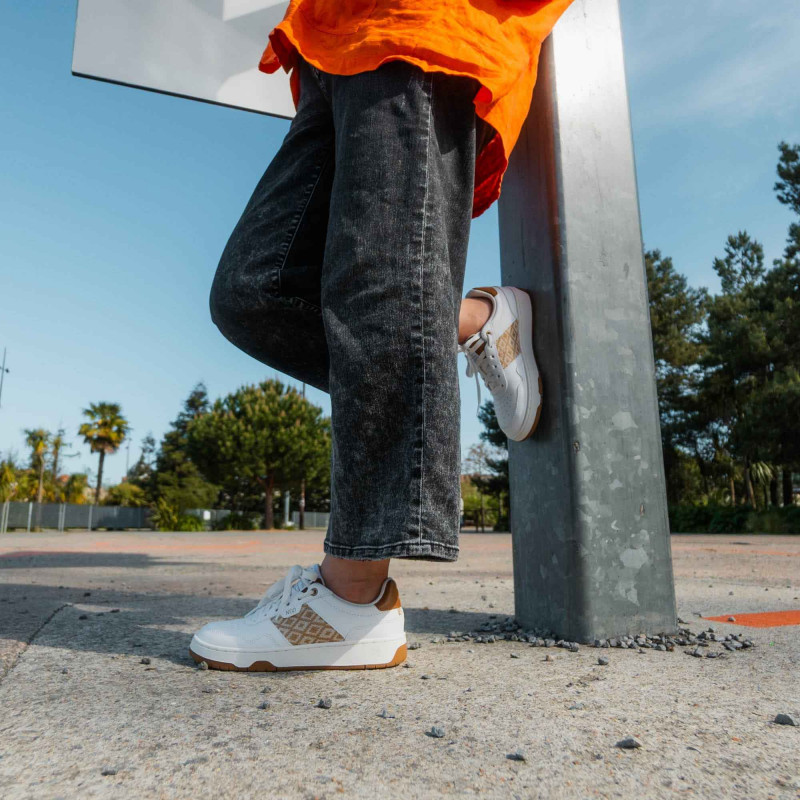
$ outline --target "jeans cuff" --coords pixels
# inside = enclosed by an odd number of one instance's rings
[[[401,558],[417,560],[454,562],[458,559],[459,547],[426,540],[417,540],[402,542],[381,546],[364,546],[350,547],[331,543],[326,537],[324,544],[324,552],[338,558],[365,561],[373,561],[394,558]]]

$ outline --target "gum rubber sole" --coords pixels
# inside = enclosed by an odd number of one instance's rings
[[[268,661],[256,661],[248,667],[240,667],[228,662],[219,661],[199,656],[190,649],[189,653],[195,662],[199,663],[204,661],[210,669],[229,671],[264,672],[297,671],[328,670],[351,670],[382,669],[397,666],[407,659],[407,645],[403,644],[397,650],[393,658],[388,663],[346,666],[299,666],[277,667]]]
[[[543,384],[541,374],[538,378],[538,384],[540,400],[539,406],[532,426],[525,436],[522,440],[523,441],[529,438],[533,435],[537,428],[540,420],[543,403]]]

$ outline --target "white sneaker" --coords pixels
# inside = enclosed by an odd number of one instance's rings
[[[324,585],[318,565],[307,567],[293,566],[286,577],[269,588],[259,604],[241,619],[208,623],[196,633],[190,645],[190,654],[196,662],[205,661],[210,668],[226,670],[265,671],[328,669],[369,669],[396,666],[406,659],[406,639],[404,631],[404,616],[395,582],[391,578],[385,581],[375,601],[365,604],[350,603],[340,598]]]
[[[468,292],[467,297],[490,299],[494,310],[481,330],[467,338],[460,348],[467,358],[467,376],[475,375],[478,386],[478,403],[480,407],[480,387],[477,376],[479,372],[492,395],[498,424],[509,439],[520,442],[532,435],[539,422],[542,404],[542,382],[533,352],[533,322],[531,298],[528,292],[516,287],[477,287]]]

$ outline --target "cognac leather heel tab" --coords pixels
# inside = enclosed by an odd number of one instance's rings
[[[393,579],[389,578],[381,598],[375,604],[376,608],[381,611],[387,611],[401,607],[399,592],[396,584]]]

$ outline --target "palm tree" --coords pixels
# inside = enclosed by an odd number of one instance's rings
[[[79,429],[79,434],[89,446],[91,451],[99,454],[99,461],[98,474],[95,495],[95,504],[99,503],[102,480],[104,460],[106,455],[115,453],[119,448],[124,440],[129,429],[129,422],[123,417],[120,405],[115,403],[100,402],[91,404],[82,414],[91,421],[82,424]]]
[[[36,500],[37,504],[41,504],[43,497],[45,464],[46,458],[49,448],[51,434],[47,431],[43,429],[25,429],[26,445],[31,448],[31,467],[35,470],[38,482]]]

